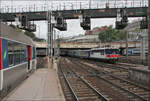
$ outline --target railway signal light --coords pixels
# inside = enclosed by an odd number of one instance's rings
[[[140,22],[140,29],[148,29],[148,21],[147,17],[144,17]]]
[[[21,25],[25,27],[26,25],[27,27],[27,16],[23,15],[21,18]]]
[[[36,25],[33,23],[32,25],[30,21],[28,21],[27,25],[28,26],[24,29],[30,32],[35,32],[36,30]]]
[[[126,9],[118,9],[117,12],[116,25],[116,29],[124,29],[128,24],[128,19]]]
[[[80,15],[82,16],[79,16],[80,20],[80,26],[85,30],[90,30],[91,28],[91,22],[90,17],[84,15]]]
[[[33,23],[32,25],[31,23],[28,19],[26,15],[22,15],[24,16],[19,16],[19,20],[21,23],[21,25],[17,27],[19,27],[21,29],[26,30],[30,32],[35,32],[36,30],[36,25]]]
[[[56,18],[56,22],[55,27],[56,28],[61,31],[66,31],[67,29],[67,25],[66,20],[62,17],[60,16]]]

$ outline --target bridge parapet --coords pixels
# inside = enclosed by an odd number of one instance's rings
[[[34,42],[35,47],[38,48],[47,48],[47,46],[48,46],[46,42]]]
[[[110,47],[121,48],[119,47],[125,48],[126,47],[126,43],[124,42],[119,42],[105,43],[77,43],[69,42],[71,43],[68,42],[66,43],[60,43],[60,48],[88,48],[103,47]],[[140,47],[141,43],[140,42],[136,42],[134,41],[132,42],[128,42],[128,47],[131,48],[135,48]]]

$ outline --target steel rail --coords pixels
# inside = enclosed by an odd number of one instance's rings
[[[138,98],[142,101],[147,101],[147,100],[133,92],[126,89],[108,80],[103,77],[99,76],[96,76],[99,78],[109,83],[110,84],[111,84],[116,87],[126,92],[127,92],[132,95]]]
[[[105,71],[106,72],[101,72],[104,73],[106,74],[104,75],[108,75],[112,77],[123,81],[131,84],[135,86],[139,86],[138,87],[145,90],[150,91],[150,89],[146,87],[144,87],[138,84],[132,82],[119,77],[115,76],[115,75]],[[104,65],[99,65],[99,64],[96,66],[103,66],[104,68]],[[98,72],[99,72],[97,69],[93,68],[95,70]],[[90,66],[88,65],[82,63],[83,65]],[[125,68],[121,67],[121,69],[125,69],[126,70]],[[106,63],[107,66],[106,67],[108,68],[108,65]],[[118,65],[117,70],[119,67]],[[113,70],[115,68],[114,66]],[[113,66],[112,64],[111,66]]]
[[[89,87],[97,94],[102,101],[110,101],[105,97],[95,88],[90,84],[89,84],[87,80],[83,79],[80,75],[80,79]]]
[[[108,72],[103,72],[107,75],[110,75],[112,77],[123,81],[131,84],[135,86],[137,86],[142,89],[149,91],[150,91],[150,89],[142,86],[138,84],[132,82],[119,77],[115,76],[115,75]],[[119,66],[115,66],[112,68],[119,68]],[[121,69],[125,69],[126,68],[120,67]],[[98,66],[100,66],[99,63]],[[108,64],[107,67],[108,69]],[[86,65],[85,63],[84,65]],[[113,66],[112,64],[111,66]],[[103,66],[104,68],[104,65]],[[94,67],[94,69],[95,69],[95,68]]]
[[[72,69],[70,69],[73,74],[76,75],[76,77],[78,77],[85,84],[97,94],[99,99],[103,101],[109,101],[109,99],[108,99],[101,94],[99,91],[96,90],[96,88],[94,88],[92,85],[87,82],[88,81],[81,77],[83,77],[76,73],[75,71],[73,71]],[[67,78],[63,72],[63,70],[62,72],[65,77],[65,78],[68,83],[70,87],[70,89],[72,89],[73,92],[73,88],[71,87],[71,85],[67,79]],[[75,94],[75,92],[74,93]],[[61,69],[62,70],[62,69]],[[76,97],[77,97],[77,96]]]
[[[60,64],[59,63],[60,71],[61,71],[66,82],[69,88],[69,89],[71,92],[75,101],[79,101],[79,100],[72,87],[71,86],[71,85],[68,80],[66,76],[62,70],[62,68]]]
[[[140,96],[131,91],[128,90],[122,87],[121,87],[118,85],[108,80],[101,76],[97,75],[96,75],[98,78],[103,80],[110,84],[111,84],[117,88],[119,88],[119,89],[129,93],[130,94],[142,100],[143,101],[147,101],[147,100]],[[82,68],[88,72],[90,73],[94,73],[84,68],[83,65],[84,65],[86,64],[83,64],[79,62],[78,63],[72,62],[74,63],[81,67],[81,65],[82,65]],[[110,75],[106,73],[106,75],[110,76],[112,75]],[[99,73],[103,73],[105,72],[100,72],[99,70]],[[92,67],[87,65],[85,66]],[[78,64],[82,64],[80,65]],[[94,68],[93,67],[93,69],[94,69]]]

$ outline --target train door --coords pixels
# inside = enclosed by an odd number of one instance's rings
[[[30,69],[30,65],[29,54],[29,45],[27,48],[27,57],[28,67],[28,71]]]
[[[32,60],[31,56],[31,53],[32,49],[31,51],[31,46],[28,46],[27,49],[27,54],[28,66],[28,70],[31,70],[31,58]]]

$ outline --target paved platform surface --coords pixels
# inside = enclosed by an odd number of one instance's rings
[[[55,70],[48,68],[42,68],[44,69],[39,69],[36,71],[26,80],[19,86],[7,96],[4,100],[5,101],[13,101],[11,100],[15,101],[18,100],[29,101],[34,100],[45,101],[43,100],[50,101],[64,101],[64,98],[62,94],[59,86],[58,81],[57,75]]]

